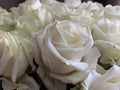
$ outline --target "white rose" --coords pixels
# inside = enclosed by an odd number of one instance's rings
[[[119,44],[120,42],[120,21],[118,20],[114,20],[103,18],[104,19],[100,19],[94,26],[93,24],[92,33],[94,40],[101,40],[110,41],[114,43]]]
[[[38,31],[42,28],[43,28],[47,25],[54,20],[54,16],[52,12],[49,8],[45,6],[42,6],[37,9],[30,11],[23,15],[19,17],[16,21],[17,25],[16,26],[17,29],[21,29],[23,32],[27,32],[27,35],[31,34]]]
[[[103,8],[102,4],[96,3],[94,3],[90,1],[86,2],[88,3],[83,2],[85,3],[81,3],[78,7],[71,9],[70,7],[69,12],[69,16],[70,20],[81,23],[82,24],[89,25],[93,24],[97,19],[98,21],[98,19],[103,17]]]
[[[98,73],[94,71],[92,71],[84,81],[82,84],[83,87],[82,90],[119,90],[120,88],[120,67],[116,66],[114,66],[108,70],[105,74],[101,75]]]
[[[104,16],[105,18],[114,19],[120,19],[120,6],[115,6],[107,5],[104,10]]]
[[[55,21],[49,25],[43,30],[40,31],[36,36],[37,42],[38,40],[38,45],[39,45],[42,57],[42,61],[45,65],[50,70],[51,76],[60,80],[66,83],[76,83],[83,79],[86,75],[85,73],[84,75],[86,69],[88,68],[89,64],[92,65],[97,62],[98,57],[100,56],[99,52],[96,48],[92,48],[93,44],[93,40],[89,28],[81,25],[77,23],[74,23],[70,21]],[[83,58],[86,54],[86,58],[83,59]],[[90,52],[89,54],[87,53]]]
[[[14,82],[16,82],[16,81],[20,76],[24,74],[29,64],[29,60],[33,59],[32,58],[32,51],[31,46],[32,48],[30,41],[29,43],[29,39],[28,39],[21,34],[20,36],[20,32],[12,31],[14,32],[4,32],[0,31],[0,75],[2,75],[8,77]]]
[[[41,4],[39,0],[27,0],[23,3],[20,3],[18,7],[13,7],[10,9],[12,13],[13,13],[16,18],[17,18],[25,14],[26,14],[31,11],[34,10],[39,9],[37,8],[41,7]]]
[[[28,37],[30,34],[30,36],[35,32],[36,32],[42,28],[43,28],[55,19],[55,15],[54,17],[52,10],[51,11],[49,6],[48,8],[48,6],[41,3],[40,4],[40,0],[29,0],[25,1],[24,3],[22,3],[18,5],[20,6],[11,8],[12,14],[14,16],[15,20],[15,25],[14,27],[18,29],[20,29],[24,32],[27,33]]]
[[[8,12],[4,9],[0,7],[0,24],[2,28],[2,25],[9,25],[13,24],[14,18],[12,13],[10,12]]]
[[[10,12],[8,12],[4,9],[0,7],[0,30],[7,31],[8,32],[9,31],[13,31],[15,26],[15,21],[14,23],[15,20],[13,14]]]
[[[99,58],[99,62],[105,69],[109,69],[112,65],[119,65],[120,67],[120,46],[115,44],[115,43],[110,42],[110,41],[96,40],[95,42],[95,46],[98,48],[101,53],[101,57]]]
[[[79,0],[65,0],[64,2],[60,2],[55,0],[43,0],[45,1],[42,0],[42,1],[45,5],[49,7],[54,14],[56,16],[57,20],[62,20],[60,19],[65,20],[69,18],[68,16],[69,12],[68,14],[70,8],[71,9],[72,9],[79,6],[81,3],[81,1]]]
[[[55,18],[60,19],[64,19],[65,17],[68,13],[67,8],[65,4],[65,3],[60,2],[54,0],[50,1],[48,2],[50,3],[44,4],[49,7],[52,12],[55,16]]]
[[[93,27],[92,32],[93,38],[95,41],[95,46],[98,48],[102,55],[101,56],[99,60],[99,64],[100,62],[104,68],[107,69],[111,67],[111,66],[115,64],[120,65],[120,56],[119,58],[120,52],[120,45],[119,47],[120,43],[120,22],[119,20],[115,20],[114,18],[114,20],[103,18],[105,19],[100,19]]]

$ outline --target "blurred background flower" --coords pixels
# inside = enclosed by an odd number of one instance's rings
[[[9,0],[0,0],[0,6],[8,10],[12,7],[15,6],[15,7],[19,5],[17,4],[24,2],[26,0],[11,0],[13,1]],[[84,2],[89,1],[99,2],[103,4],[104,6],[108,4],[116,5],[120,5],[120,0],[81,0],[82,2],[86,1]],[[58,0],[56,1],[64,2],[64,0]]]

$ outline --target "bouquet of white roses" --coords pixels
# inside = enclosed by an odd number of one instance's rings
[[[8,12],[2,8],[0,8],[0,71],[1,89],[6,90],[52,90],[108,90],[106,89],[113,90],[120,90],[120,6],[112,6],[110,5],[104,6],[100,3],[88,1],[89,2],[82,2],[79,0],[65,0],[64,2],[60,2],[53,0],[27,0],[23,3],[19,4],[19,6],[11,8],[11,12]]]

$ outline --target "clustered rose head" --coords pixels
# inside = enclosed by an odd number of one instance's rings
[[[16,7],[11,8],[11,12],[8,12],[0,7],[0,46],[0,74],[5,77],[9,77],[10,81],[5,78],[3,80],[3,87],[7,89],[10,88],[5,85],[11,85],[11,89],[15,89],[19,83],[24,83],[24,85],[19,84],[25,89],[32,88],[32,90],[38,90],[39,86],[33,79],[29,77],[27,72],[34,71],[38,75],[45,86],[49,90],[66,90],[66,86],[73,83],[74,87],[72,90],[116,90],[120,88],[120,66],[120,16],[119,12],[120,10],[120,6],[114,6],[108,5],[104,7],[102,4],[95,2],[87,1],[89,2],[82,2],[79,0],[65,0],[64,2],[60,2],[53,0],[28,0]]]
[[[74,90],[83,88],[87,88],[84,90],[98,90],[97,83],[96,79],[100,77],[107,77],[103,75],[110,71],[112,75],[113,73],[112,71],[114,67],[114,72],[115,71],[117,67],[118,69],[120,64],[119,61],[120,52],[119,41],[120,43],[119,36],[120,28],[119,11],[119,6],[110,6],[110,5],[103,7],[102,4],[95,2],[88,1],[87,3],[82,3],[78,0],[72,1],[65,0],[65,2],[61,3],[54,1],[47,3],[55,16],[55,20],[40,31],[36,33],[34,38],[35,38],[37,45],[38,49],[36,53],[39,52],[39,57],[36,58],[36,62],[38,62],[41,67],[39,66],[38,74],[41,76],[40,72],[48,72],[45,76],[49,78],[52,78],[52,80],[57,80],[64,83],[71,83],[76,85],[76,87],[72,89]],[[105,85],[101,84],[102,89],[109,88],[109,84],[108,86],[106,82]],[[97,76],[92,82],[92,77],[94,77],[94,73],[99,76]],[[46,68],[48,69],[44,71],[39,68]],[[120,86],[110,86],[113,87],[117,88]],[[101,79],[101,82],[104,82],[103,79]],[[86,80],[89,78],[91,81]],[[57,12],[61,10],[61,13]],[[118,65],[116,66],[112,67],[113,65]],[[116,82],[120,84],[120,81]],[[86,85],[89,84],[89,86]],[[110,12],[112,11],[113,13]]]
[[[86,70],[89,66],[89,64],[88,62],[83,60],[83,57],[90,51],[93,46],[93,39],[89,28],[85,26],[81,25],[80,24],[69,21],[55,21],[49,25],[44,29],[40,31],[37,37],[37,40],[40,48],[42,61],[45,65],[50,70],[51,74],[51,76],[55,77],[55,78],[59,79],[64,82],[69,83],[74,83],[78,82],[80,78],[79,77],[77,81],[70,79],[72,80],[67,79],[67,77],[69,77],[70,76],[66,74],[68,74],[74,72],[73,74],[74,76],[74,73],[82,72]],[[63,75],[64,75],[66,76],[66,80],[65,78]]]

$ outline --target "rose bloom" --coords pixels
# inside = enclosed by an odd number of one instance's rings
[[[93,25],[92,32],[92,33],[94,40],[101,40],[110,41],[114,43],[119,44],[120,42],[120,20],[116,20],[104,18],[102,19],[100,19],[97,23]]]
[[[120,6],[115,6],[107,5],[104,10],[104,16],[105,18],[114,19],[118,19],[116,20],[120,19]]]
[[[14,31],[8,32],[0,31],[0,74],[6,77],[9,77],[13,82],[17,82],[16,81],[20,76],[24,74],[29,64],[29,60],[33,59],[32,58],[31,55],[32,57],[32,49],[29,48],[31,48],[31,44],[28,39],[24,37],[25,36],[19,33],[21,32]]]
[[[83,83],[82,81],[82,87],[83,85],[82,89],[79,90],[119,90],[120,88],[120,67],[116,66],[114,66],[107,71],[107,72],[102,75],[101,75],[98,73],[94,71],[92,71],[84,81]]]
[[[87,26],[91,25],[99,19],[103,17],[104,13],[103,7],[102,4],[101,4],[94,2],[94,3],[90,1],[82,3],[77,7],[73,8],[74,9],[69,8],[69,14],[68,15],[70,20],[75,21],[73,22],[78,22],[84,25],[89,25]]]
[[[16,25],[15,28],[20,29],[24,32],[28,34],[26,35],[30,35],[31,38],[32,36],[32,34],[38,31],[42,28],[43,28],[47,25],[54,20],[54,16],[52,12],[49,8],[48,6],[44,5],[38,0],[27,0],[29,1],[24,1],[26,2],[22,3],[18,5],[20,6],[11,8],[14,18],[16,18],[16,23],[15,21]]]
[[[90,1],[82,3],[81,4],[80,0],[65,0],[65,2],[63,3],[56,1],[52,0],[54,1],[49,1],[51,2],[47,3],[47,5],[51,10],[54,14],[56,16],[57,20],[69,20],[80,23],[84,25],[88,25],[88,26],[92,24],[98,20],[98,19],[103,17],[104,16],[104,12],[103,5],[96,2],[94,2],[94,3]],[[60,10],[60,14],[59,12]]]
[[[93,46],[93,41],[91,33],[89,28],[85,26],[78,24],[80,23],[75,23],[70,21],[64,20],[66,21],[56,21],[50,24],[44,29],[40,31],[40,32],[36,34],[36,40],[38,44],[37,46],[41,49],[40,50],[42,60],[39,61],[44,63],[44,64],[49,70],[51,76],[66,83],[74,83],[74,84],[84,79],[89,71],[92,69],[95,69],[98,58],[100,55],[99,51],[94,47]]]
[[[93,39],[94,37],[96,47],[100,50],[101,54],[102,54],[99,60],[100,60],[100,63],[103,64],[104,68],[108,69],[110,66],[115,64],[120,65],[120,58],[119,60],[120,56],[119,58],[120,54],[120,45],[119,47],[120,43],[120,21],[115,19],[111,19],[103,18],[104,19],[100,19],[95,25],[93,25],[92,31]]]

